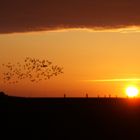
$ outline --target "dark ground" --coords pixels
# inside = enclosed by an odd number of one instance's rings
[[[127,140],[129,139],[134,140],[140,139],[140,99],[134,99],[112,98],[20,98],[14,97],[2,96],[0,99],[0,119],[1,117],[0,127],[4,129],[8,133],[12,131],[12,136],[16,136],[17,132],[21,136],[25,136],[28,134],[33,135],[33,137],[37,137],[38,139],[47,138],[51,140],[56,139],[56,140],[63,139],[67,140],[68,139],[72,140],[74,139],[78,140],[83,139],[88,140],[93,139],[97,140],[99,139],[103,140],[106,139],[117,140],[115,139],[122,140],[120,139]]]

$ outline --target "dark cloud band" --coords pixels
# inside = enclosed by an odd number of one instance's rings
[[[2,0],[0,3],[0,33],[26,32],[33,31],[47,30],[51,30],[63,28],[106,28],[117,28],[129,26],[140,26],[140,0]]]

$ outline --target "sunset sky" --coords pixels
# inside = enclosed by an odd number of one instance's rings
[[[140,11],[139,7],[140,3],[138,0],[114,0],[116,1],[108,0],[72,0],[68,1],[60,0],[33,0],[12,0],[14,1],[6,0],[1,2],[0,7],[0,65],[10,62],[14,63],[19,62],[23,62],[26,57],[30,57],[42,59],[47,59],[60,66],[63,67],[64,74],[58,75],[57,77],[53,77],[49,80],[36,83],[31,83],[28,79],[20,81],[18,84],[12,84],[4,83],[2,79],[2,72],[4,71],[3,67],[0,67],[0,89],[10,95],[23,96],[38,96],[61,97],[65,94],[70,97],[83,96],[87,93],[91,96],[107,96],[110,94],[113,96],[125,97],[126,95],[125,90],[127,86],[132,85],[136,86],[140,89],[140,26]]]

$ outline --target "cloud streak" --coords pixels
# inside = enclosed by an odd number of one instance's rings
[[[73,28],[81,28],[100,29],[104,29],[121,28],[129,26],[140,26],[140,7],[139,9],[140,1],[138,0],[83,0],[2,0],[0,4],[0,33],[26,32],[35,31],[64,29]]]
[[[140,80],[140,79],[103,79],[99,80],[83,80],[86,82],[139,82]]]

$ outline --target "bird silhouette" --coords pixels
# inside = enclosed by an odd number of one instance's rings
[[[42,60],[29,57],[26,57],[23,63],[18,62],[15,64],[11,64],[13,63],[9,62],[6,64],[2,64],[2,68],[3,66],[5,71],[3,74],[3,81],[6,83],[13,84],[20,83],[18,82],[24,79],[27,79],[32,82],[38,82],[44,80],[50,79],[51,77],[56,76],[63,73],[63,68],[56,65],[53,65],[52,62],[49,61],[44,59]]]

